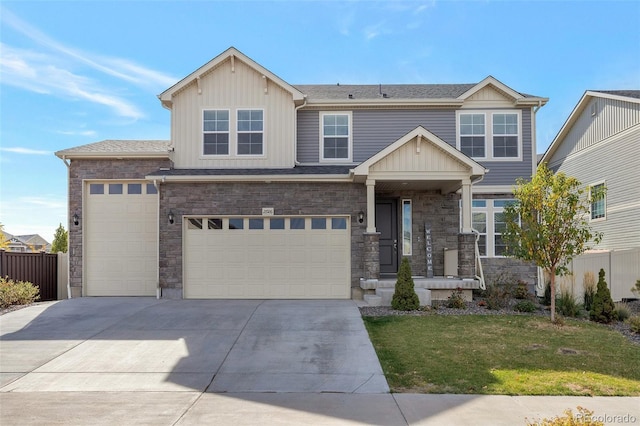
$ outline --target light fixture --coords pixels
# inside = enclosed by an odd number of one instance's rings
[[[365,213],[361,210],[360,212],[359,210],[357,217],[358,217],[358,221],[359,223],[363,223],[364,221]]]
[[[79,226],[79,217],[77,213],[74,213],[73,218],[72,216],[73,224],[77,226],[78,224]]]
[[[168,220],[169,224],[173,224],[174,222],[174,214],[170,209],[170,212],[168,214]]]

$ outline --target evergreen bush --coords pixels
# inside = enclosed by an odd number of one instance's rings
[[[590,313],[590,320],[603,323],[609,323],[616,319],[615,307],[605,280],[605,273],[604,269],[600,269],[599,273],[599,277],[597,285],[597,290],[595,295]]]
[[[393,309],[405,311],[415,310],[419,308],[419,299],[414,289],[414,282],[412,278],[412,273],[408,258],[403,257],[399,270],[394,292],[391,303]]]

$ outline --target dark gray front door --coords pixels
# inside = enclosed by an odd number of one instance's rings
[[[375,214],[376,222],[376,229],[380,234],[379,244],[380,264],[380,274],[395,274],[398,270],[398,239],[397,208],[397,200],[393,199],[381,200],[376,200],[376,210]]]

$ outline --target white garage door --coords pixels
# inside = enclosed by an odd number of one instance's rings
[[[84,276],[86,295],[91,296],[152,296],[156,295],[157,267],[157,234],[158,196],[154,186],[145,182],[91,182],[86,184],[85,192],[86,198],[83,228],[85,249]]]
[[[184,220],[184,298],[313,299],[350,299],[350,233],[348,216],[310,217],[189,217]]]

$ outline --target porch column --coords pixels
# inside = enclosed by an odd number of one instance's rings
[[[376,233],[375,220],[375,180],[371,179],[366,179],[367,195],[367,222],[366,233]]]
[[[472,200],[471,183],[470,179],[466,179],[462,181],[461,207],[462,211],[462,221],[461,225],[462,233],[472,233]]]

